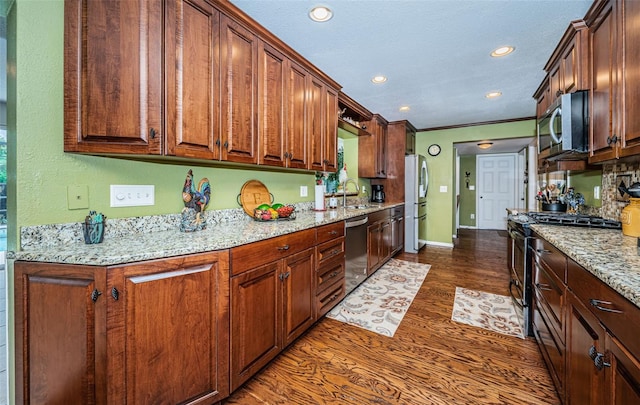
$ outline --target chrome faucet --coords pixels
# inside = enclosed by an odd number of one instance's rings
[[[350,178],[349,178],[344,182],[343,187],[343,208],[347,207],[346,206],[346,191],[348,183],[350,182],[354,184],[356,188],[356,192],[359,193],[359,188],[358,184],[354,179]]]

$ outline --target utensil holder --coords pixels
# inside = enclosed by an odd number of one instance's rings
[[[86,223],[82,223],[83,232],[85,244],[95,244],[103,242],[104,234],[104,223],[92,223],[88,224]]]

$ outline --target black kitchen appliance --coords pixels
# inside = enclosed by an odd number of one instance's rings
[[[381,203],[385,202],[385,198],[384,187],[383,185],[372,185],[372,194],[371,201],[374,202]]]
[[[613,229],[621,229],[621,222],[605,219],[600,217],[549,211],[550,212],[537,212],[513,213],[509,215],[507,227],[509,236],[507,261],[510,275],[509,291],[514,302],[518,307],[522,308],[524,321],[524,334],[533,337],[533,331],[531,326],[533,289],[532,265],[530,249],[533,249],[533,232],[530,227],[531,224],[539,224],[565,226],[576,226]]]

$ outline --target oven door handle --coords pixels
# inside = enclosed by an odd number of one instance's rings
[[[513,301],[519,308],[524,309],[525,305],[514,295],[512,288],[514,286],[515,282],[514,280],[510,280],[509,285],[509,292],[511,297]]]
[[[521,233],[510,229],[508,232],[512,239],[513,238],[515,240],[523,241],[526,239],[525,235]]]

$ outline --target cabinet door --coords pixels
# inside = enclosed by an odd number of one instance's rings
[[[168,155],[207,159],[219,158],[219,148],[215,144],[215,137],[219,137],[219,48],[219,12],[204,0],[171,0],[166,2],[166,46],[165,51],[167,123],[166,128],[166,151]]]
[[[287,103],[286,98],[287,61],[283,54],[260,40],[258,51],[258,86],[259,98],[258,102],[259,118],[259,143],[260,155],[259,164],[284,167],[286,163],[284,153],[286,129],[285,120]]]
[[[561,89],[564,94],[575,92],[579,88],[578,78],[580,66],[580,62],[578,59],[579,54],[578,50],[576,37],[574,36],[572,40],[568,43],[561,56],[560,62],[561,66],[561,72],[562,76],[561,81]]]
[[[620,138],[616,128],[617,124],[612,113],[616,110],[614,83],[616,72],[615,58],[616,52],[615,42],[616,38],[615,29],[614,0],[606,3],[605,7],[600,12],[596,20],[589,29],[591,57],[591,70],[592,90],[590,94],[590,151],[589,162],[596,162],[616,158],[618,145],[614,140]]]
[[[382,238],[381,223],[374,223],[376,224],[369,225],[367,229],[367,240],[368,248],[367,252],[368,260],[367,270],[368,276],[372,274],[379,266],[381,259],[380,253],[382,250],[381,244],[382,242]]]
[[[328,87],[325,87],[326,93],[326,107],[325,112],[326,118],[325,120],[326,124],[324,171],[329,172],[336,172],[338,169],[337,155],[338,125],[338,92]]]
[[[390,220],[385,220],[381,225],[381,235],[382,239],[381,250],[380,256],[382,261],[385,262],[391,255],[393,243],[392,228]]]
[[[307,77],[308,73],[300,66],[291,61],[289,66],[287,90],[288,94],[287,115],[287,129],[285,153],[288,167],[306,169],[308,161],[307,156],[308,152],[307,145],[307,124],[308,114],[307,105],[308,101],[307,92]]]
[[[257,86],[257,46],[258,38],[246,28],[223,15],[221,19],[221,81],[222,85],[221,116],[221,159],[234,162],[257,164],[257,110],[256,106]]]
[[[590,404],[595,405],[604,403],[603,393],[605,388],[605,370],[597,368],[594,362],[597,355],[604,352],[605,344],[605,331],[596,318],[572,293],[568,292],[567,297],[568,306],[567,327],[567,382],[566,403],[580,405]]]
[[[607,367],[607,395],[605,403],[619,405],[636,404],[640,404],[640,361],[629,351],[613,336],[607,334],[606,342],[608,355],[605,360],[609,363],[604,367]]]
[[[54,403],[77,404],[106,404],[106,373],[104,365],[106,358],[105,322],[106,316],[105,272],[103,268],[96,269],[90,266],[77,266],[15,262],[15,300],[16,404],[41,404]]]
[[[109,402],[136,404],[182,403],[188,400],[192,403],[212,403],[228,396],[228,330],[229,318],[228,297],[229,274],[228,253],[212,253],[110,268],[107,286],[108,313],[109,375]]]
[[[309,328],[314,323],[314,306],[315,292],[313,288],[315,271],[314,260],[315,252],[314,248],[312,248],[285,259],[284,264],[283,272],[281,277],[284,284],[283,295],[283,324],[284,330],[283,341],[283,347],[287,345]]]
[[[562,87],[563,89],[561,78],[562,80],[561,69],[561,65],[559,61],[553,65],[549,71],[549,80],[551,100],[552,101],[554,100],[562,94]]]
[[[325,110],[326,106],[324,102],[326,97],[325,88],[322,82],[310,75],[308,95],[308,134],[310,149],[309,157],[310,165],[310,169],[318,171],[324,171],[325,161],[326,127],[325,118],[326,112]]]
[[[624,42],[622,56],[624,60],[622,66],[618,65],[618,72],[621,82],[619,89],[624,98],[620,106],[622,127],[620,133],[624,135],[622,154],[626,156],[640,154],[640,79],[636,72],[640,62],[640,49],[638,45],[640,41],[640,2],[633,0],[623,0],[622,5],[623,15],[618,28],[621,32],[619,36]]]
[[[147,1],[70,0],[65,2],[64,47],[64,151],[71,152],[142,154],[162,154],[162,38],[162,0]]]
[[[281,295],[282,281],[279,279],[281,260],[242,273],[231,278],[231,391],[236,389],[277,355],[282,349],[281,335],[282,325],[282,310]]]

